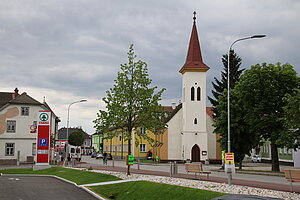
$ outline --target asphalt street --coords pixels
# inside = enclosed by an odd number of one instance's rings
[[[0,176],[0,200],[51,200],[55,199],[60,200],[94,200],[97,199],[84,190],[74,185],[52,177],[34,176],[9,176]]]
[[[233,179],[239,179],[243,180],[256,181],[270,183],[278,183],[288,185],[291,183],[287,182],[284,176],[278,176],[262,175],[250,174],[236,173],[234,174],[233,175]],[[143,170],[159,171],[166,172],[170,172],[170,164],[166,163],[167,164],[150,165],[152,164],[144,165],[140,165],[140,169]],[[209,164],[211,165],[203,165],[204,170],[207,171],[211,171],[211,177],[227,178],[228,176],[225,172],[221,172],[215,171],[220,168],[220,165],[215,165]],[[250,162],[246,163],[244,169],[249,169],[266,170],[266,171],[271,169],[271,165],[267,163],[248,163]],[[86,166],[89,165],[96,166],[103,166],[103,163],[101,159],[90,158],[89,156],[83,156],[82,161],[88,163],[82,166]],[[119,161],[114,161],[114,166],[119,167],[126,167],[125,161],[121,161],[117,160]],[[185,168],[183,164],[178,164],[178,173],[185,174],[186,174]],[[108,160],[107,166],[112,166],[113,164],[111,160]],[[137,169],[139,165],[135,164],[131,167],[134,169]],[[283,168],[291,168],[291,166],[280,166]]]

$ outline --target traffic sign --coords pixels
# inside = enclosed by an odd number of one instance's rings
[[[234,153],[225,153],[225,164],[234,164]]]

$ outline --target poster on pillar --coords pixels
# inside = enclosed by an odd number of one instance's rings
[[[51,111],[39,111],[38,116],[38,120],[37,129],[38,133],[37,138],[37,156],[36,165],[49,165],[49,157],[50,143],[51,123]]]

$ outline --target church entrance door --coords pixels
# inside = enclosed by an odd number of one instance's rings
[[[196,143],[192,148],[192,162],[200,162],[200,149],[198,145]]]

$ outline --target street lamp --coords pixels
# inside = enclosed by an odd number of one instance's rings
[[[242,38],[236,40],[231,44],[229,49],[228,52],[228,63],[227,82],[227,90],[228,92],[227,97],[228,103],[227,101],[228,107],[227,105],[228,111],[227,109],[228,113],[228,153],[232,152],[231,151],[231,147],[230,130],[230,53],[232,49],[232,46],[236,43],[240,41],[251,39],[262,38],[266,36],[267,35],[253,35],[253,36]],[[228,184],[231,185],[232,174],[230,173],[228,173]]]
[[[65,148],[66,152],[66,160],[68,156],[67,148],[69,133],[69,116],[71,104],[72,105],[76,103],[80,103],[88,101],[85,99],[83,99],[81,100],[70,103],[68,107],[67,122],[67,127],[66,142],[66,146],[65,144],[66,150]]]
[[[76,101],[69,104],[68,108],[67,123],[67,137],[66,138],[68,143],[68,138],[69,134],[68,136],[69,124],[69,113],[71,105],[75,104],[76,103],[86,102],[88,100],[85,99],[81,99],[83,100]]]

